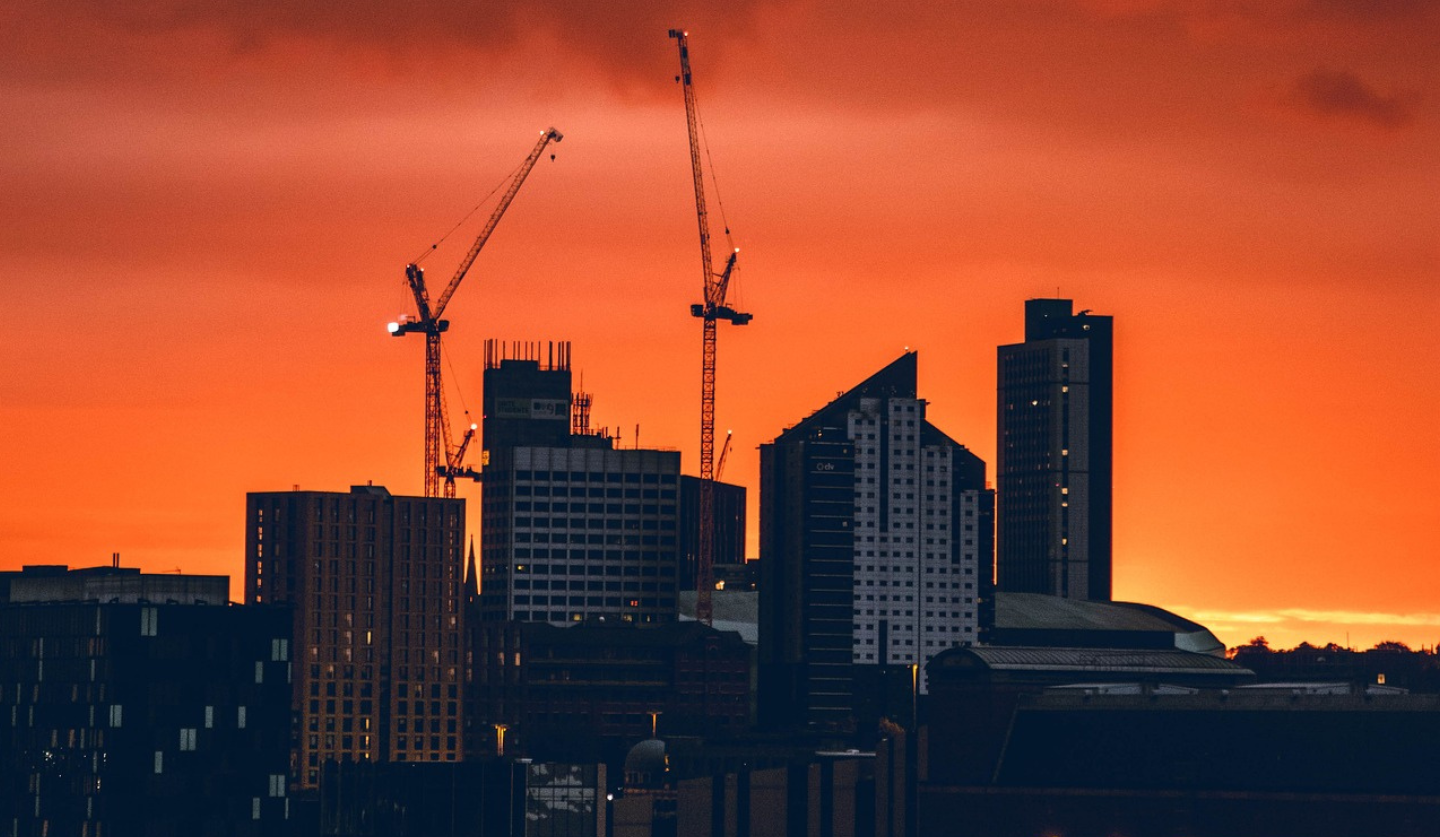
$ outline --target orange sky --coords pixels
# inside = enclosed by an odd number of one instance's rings
[[[1206,623],[1232,646],[1262,633],[1273,642],[1440,642],[1437,465],[1440,219],[1440,8],[1428,0],[958,2],[954,3],[676,2],[309,3],[17,2],[0,8],[0,287],[7,323],[0,373],[0,565],[105,563],[113,551],[149,571],[240,572],[244,492],[292,487],[335,490],[369,479],[407,494],[420,491],[422,343],[388,338],[383,324],[410,308],[402,268],[508,174],[552,123],[567,137],[532,175],[449,308],[450,404],[479,406],[483,339],[570,339],[599,423],[649,445],[681,448],[692,471],[698,439],[699,265],[677,61],[667,27],[688,26],[702,114],[743,268],[733,295],[755,322],[720,332],[719,424],[736,438],[725,477],[756,489],[757,446],[913,346],[932,422],[994,464],[994,346],[1021,339],[1022,300],[1059,293],[1117,320],[1116,598],[1154,602]],[[474,228],[426,262],[435,283],[449,276]]]

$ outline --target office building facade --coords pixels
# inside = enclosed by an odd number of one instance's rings
[[[661,625],[675,620],[678,570],[678,511],[679,452],[594,448],[520,447],[489,450],[489,464],[485,470],[482,512],[480,621],[496,622],[514,619],[563,625],[594,619]]]
[[[839,729],[855,722],[857,682],[883,682],[884,671],[921,666],[939,650],[980,641],[987,612],[992,562],[992,495],[985,485],[983,461],[925,420],[926,403],[917,397],[917,358],[911,351],[761,448],[761,509],[759,707],[761,724],[774,728],[818,727]]]
[[[680,456],[679,452],[616,447],[613,436],[588,430],[588,413],[577,409],[572,417],[570,351],[567,343],[488,343],[486,348],[483,487],[480,590],[475,609],[476,624],[521,620],[566,625],[593,619],[636,624],[663,624],[675,621],[680,573]]]
[[[457,761],[463,750],[463,617],[462,542],[465,520],[463,500],[394,496],[380,486],[354,486],[349,493],[306,491],[252,493],[247,495],[245,600],[249,604],[282,603],[292,605],[295,652],[294,698],[299,718],[295,768],[301,787],[315,788],[325,761]]]
[[[1025,342],[998,347],[997,486],[997,576],[999,589],[1099,601],[1112,598],[1113,318],[1072,310],[1071,300],[1033,298],[1025,303]]]

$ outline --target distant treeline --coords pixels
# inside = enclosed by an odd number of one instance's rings
[[[1255,672],[1259,682],[1351,682],[1399,687],[1418,693],[1440,693],[1440,654],[1434,649],[1414,650],[1402,642],[1384,641],[1367,650],[1349,649],[1333,643],[1318,647],[1305,642],[1289,650],[1272,649],[1264,637],[1260,636],[1228,652],[1231,659]]]

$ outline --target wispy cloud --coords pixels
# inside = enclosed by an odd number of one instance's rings
[[[1290,89],[1289,104],[1295,109],[1323,118],[1356,121],[1386,130],[1393,130],[1405,127],[1413,121],[1412,96],[1395,93],[1389,94],[1382,93],[1355,74],[1347,71],[1316,69],[1298,79]]]

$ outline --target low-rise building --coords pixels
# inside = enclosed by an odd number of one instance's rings
[[[8,601],[0,604],[0,832],[25,837],[103,837],[107,835],[259,835],[279,832],[290,815],[290,609],[228,606],[228,579],[217,576],[147,575],[133,569],[109,567],[69,571],[47,565],[7,574]]]

